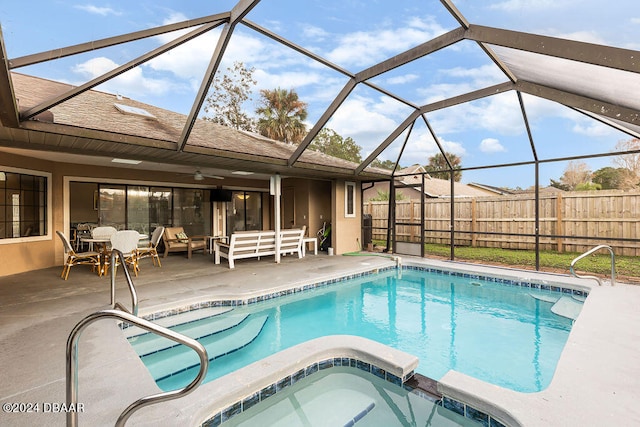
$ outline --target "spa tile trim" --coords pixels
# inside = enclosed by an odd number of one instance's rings
[[[323,370],[335,367],[349,367],[359,369],[377,376],[397,386],[401,386],[414,375],[413,371],[406,374],[404,378],[398,377],[375,365],[358,359],[345,357],[336,357],[319,361],[311,364],[285,377],[238,401],[231,404],[202,423],[201,427],[217,427],[234,416],[248,410],[256,404],[265,400],[273,396],[304,378]]]

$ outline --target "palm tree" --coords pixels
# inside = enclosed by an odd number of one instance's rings
[[[257,127],[260,134],[269,138],[287,143],[294,144],[300,143],[306,135],[307,131],[303,122],[307,116],[306,108],[307,104],[299,100],[298,95],[293,89],[289,91],[285,89],[278,88],[273,90],[261,90],[261,106],[256,109],[256,113],[260,116],[257,123]]]

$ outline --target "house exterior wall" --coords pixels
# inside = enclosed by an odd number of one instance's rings
[[[48,225],[48,235],[35,237],[15,239],[0,239],[0,277],[40,269],[58,266],[62,267],[64,256],[63,246],[55,231],[59,230],[70,235],[69,224],[72,220],[69,215],[70,203],[79,203],[76,196],[70,197],[68,189],[69,181],[88,182],[120,183],[201,188],[212,188],[221,185],[221,181],[214,181],[209,185],[195,184],[192,178],[175,174],[132,169],[101,167],[55,162],[0,152],[0,168],[8,168],[23,173],[43,172],[50,174],[50,205],[51,221]],[[294,186],[295,198],[295,226],[307,225],[308,235],[314,237],[324,221],[332,222],[332,183],[328,181],[288,178],[285,185]],[[357,203],[358,213],[357,226],[351,217],[347,222],[341,221],[335,226],[349,230],[353,226],[357,233],[348,232],[340,237],[333,246],[337,249],[344,247],[346,251],[356,250],[355,243],[348,246],[346,242],[354,242],[360,231],[359,217],[360,203],[359,198]],[[239,178],[229,178],[222,182],[223,186],[256,190],[268,190],[269,181]],[[273,206],[272,198],[267,191],[263,193],[263,223],[266,229],[271,222]],[[342,214],[344,218],[344,181],[340,193]],[[85,195],[89,199],[85,204],[92,207],[92,192],[87,191]],[[92,213],[87,209],[81,208],[83,215]]]
[[[47,236],[12,239],[0,239],[0,277],[27,271],[45,268],[55,265],[56,255],[56,250],[53,239],[57,228],[61,226],[62,222],[61,208],[56,207],[62,200],[61,184],[62,180],[55,164],[51,162],[2,153],[0,157],[0,167],[14,168],[17,172],[24,173],[43,172],[51,174],[50,192],[49,199],[51,203],[49,212],[52,222]]]
[[[339,255],[344,253],[357,251],[360,249],[362,232],[361,223],[362,216],[361,183],[355,182],[356,186],[355,191],[355,214],[352,218],[345,215],[345,193],[346,181],[342,180],[334,180],[332,184],[332,200],[334,201],[332,212],[332,246],[334,250],[334,254]]]

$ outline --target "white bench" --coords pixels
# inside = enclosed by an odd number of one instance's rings
[[[265,256],[276,255],[275,231],[271,230],[269,231],[250,231],[233,233],[228,244],[217,241],[215,243],[215,264],[220,264],[220,257],[228,259],[230,270],[235,267],[234,262],[236,259],[253,258],[259,258]],[[297,253],[299,258],[302,258],[302,240],[305,229],[287,229],[280,232],[281,242],[279,251],[281,255]]]

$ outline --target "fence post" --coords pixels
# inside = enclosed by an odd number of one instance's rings
[[[471,233],[472,231],[471,238],[471,247],[476,247],[477,242],[477,238],[476,233],[475,235],[477,225],[476,222],[476,198],[474,197],[471,201]]]
[[[560,236],[564,235],[563,218],[563,201],[562,196],[559,192],[556,197],[556,235]],[[563,250],[563,242],[562,237],[557,237],[557,252],[562,254]]]

